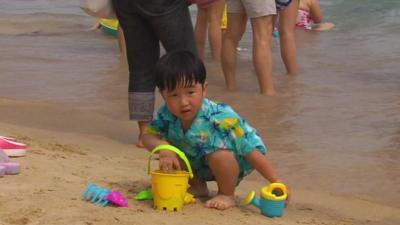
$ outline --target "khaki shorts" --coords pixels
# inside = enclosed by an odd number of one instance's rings
[[[274,15],[276,14],[276,7],[275,0],[227,0],[228,13],[246,13],[249,18],[254,18],[263,16]]]

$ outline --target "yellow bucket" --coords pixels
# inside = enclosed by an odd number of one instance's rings
[[[148,171],[151,175],[152,181],[152,190],[153,194],[154,208],[161,210],[174,211],[178,211],[182,208],[185,203],[195,202],[193,195],[187,193],[188,185],[189,178],[193,178],[192,168],[191,170],[190,164],[184,153],[177,148],[171,145],[160,145],[155,148],[152,151],[148,161]],[[152,155],[161,150],[167,150],[175,152],[185,163],[187,167],[188,171],[177,170],[170,173],[166,173],[160,170],[150,171],[150,162]]]

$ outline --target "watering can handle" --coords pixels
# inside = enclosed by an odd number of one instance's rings
[[[168,150],[173,152],[177,154],[185,163],[187,167],[189,174],[190,178],[193,178],[193,173],[189,162],[187,158],[183,152],[174,146],[173,145],[165,144],[161,144],[163,145],[159,145],[152,150],[148,161],[148,173],[150,173],[150,160],[153,155],[157,152],[161,150]]]

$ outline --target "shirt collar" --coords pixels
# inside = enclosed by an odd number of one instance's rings
[[[197,114],[196,117],[193,122],[199,118],[207,114],[209,108],[210,102],[210,100],[206,98],[204,98],[202,102],[202,105],[200,110]],[[163,116],[163,120],[165,120],[173,122],[177,121],[178,118],[170,112],[167,106],[165,104],[161,109],[163,112],[164,110]]]

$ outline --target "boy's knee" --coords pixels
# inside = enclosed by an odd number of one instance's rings
[[[236,158],[233,152],[230,150],[228,150],[222,149],[217,151],[213,153],[212,153],[207,156],[207,159],[210,163],[215,162],[232,162],[232,161],[236,162]]]

